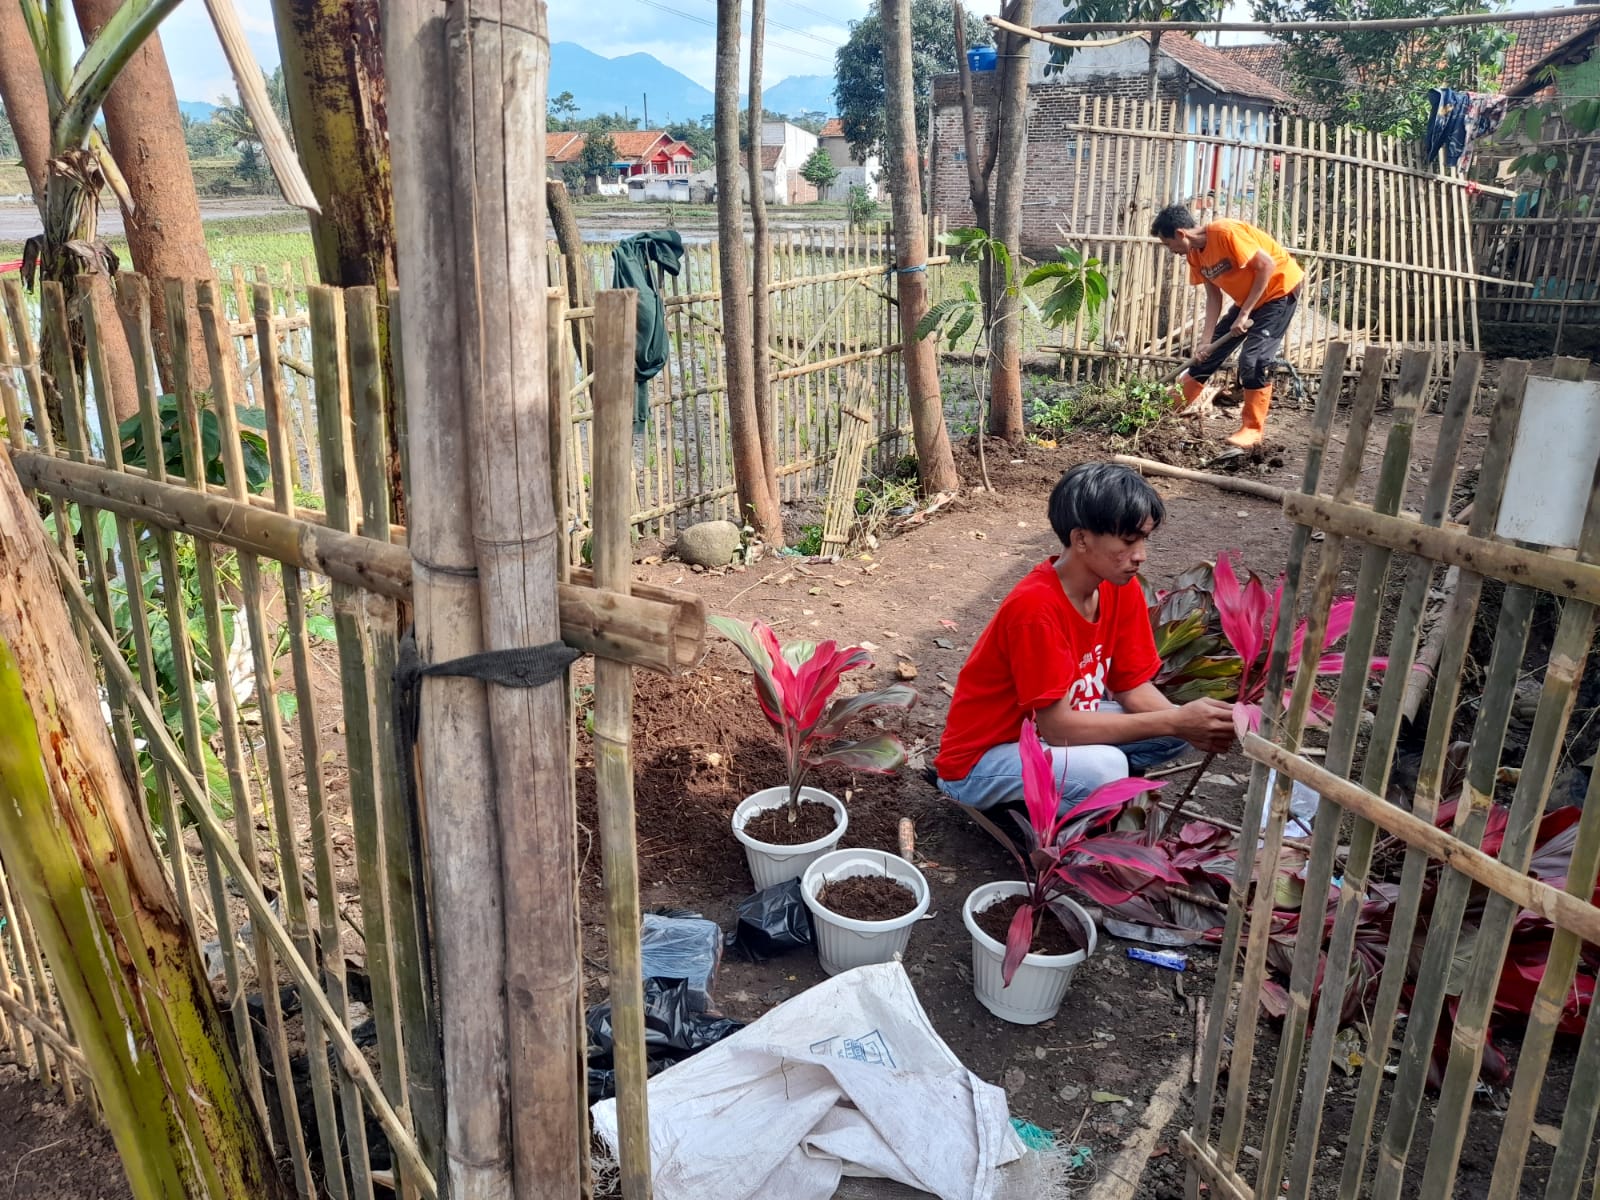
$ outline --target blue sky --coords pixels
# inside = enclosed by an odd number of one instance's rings
[[[577,42],[607,58],[635,52],[649,53],[710,89],[713,82],[715,0],[601,0],[605,19],[598,22],[596,0],[549,0],[551,40]],[[848,35],[848,23],[863,16],[873,5],[873,0],[767,0],[768,29],[764,80],[769,86],[791,75],[831,74],[833,55]],[[190,0],[175,11],[161,27],[179,99],[211,101],[236,90],[202,3]],[[269,0],[238,0],[238,7],[252,45],[264,69],[270,72],[278,60]],[[969,0],[968,9],[981,13],[998,12],[999,0]],[[1527,10],[1550,6],[1550,0],[1511,0],[1509,8]],[[1246,3],[1230,3],[1229,17],[1248,20]],[[1055,4],[1041,0],[1035,5],[1042,18],[1056,16]]]

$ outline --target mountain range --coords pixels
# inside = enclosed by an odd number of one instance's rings
[[[643,118],[647,109],[651,124],[657,127],[676,121],[697,121],[711,113],[715,102],[711,91],[647,53],[637,53],[609,59],[572,42],[555,42],[551,48],[550,96],[571,92],[581,118],[618,111]],[[808,112],[834,112],[832,76],[794,76],[781,81],[764,90],[763,105],[766,109],[792,116]]]
[[[677,121],[698,121],[712,112],[715,103],[711,91],[646,52],[607,58],[572,42],[556,42],[551,47],[550,96],[571,92],[581,118],[616,112],[642,118],[647,114],[655,128]],[[819,112],[831,115],[835,110],[832,75],[790,76],[764,90],[763,108],[792,116]],[[197,123],[209,120],[216,106],[202,101],[180,101],[179,109]]]

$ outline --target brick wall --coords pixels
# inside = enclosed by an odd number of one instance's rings
[[[1093,233],[1143,232],[1144,219],[1132,207],[1140,149],[1128,140],[1092,139],[1062,132],[1063,126],[1089,123],[1102,96],[1132,103],[1148,97],[1148,79],[1140,76],[1093,76],[1079,85],[1045,84],[1029,88],[1028,155],[1024,192],[1023,244],[1026,251],[1049,249],[1066,238]],[[974,223],[968,183],[958,77],[949,74],[934,80],[935,124],[934,210],[952,228]],[[979,157],[985,152],[995,99],[996,73],[986,72],[973,77]],[[1192,100],[1210,98],[1197,94],[1193,80],[1181,75],[1161,78],[1162,127],[1170,127],[1173,102],[1181,102],[1186,91]],[[1166,143],[1152,143],[1151,160],[1163,195],[1172,190]],[[1126,128],[1142,118],[1142,109],[1129,104],[1116,120]]]

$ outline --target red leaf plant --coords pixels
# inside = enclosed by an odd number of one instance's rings
[[[1026,815],[1014,814],[1024,839],[1021,847],[991,819],[973,808],[965,810],[1018,861],[1027,890],[1008,930],[1002,976],[1007,987],[1032,944],[1041,919],[1053,900],[1072,889],[1103,905],[1127,900],[1153,881],[1180,882],[1182,878],[1165,851],[1147,844],[1139,832],[1103,832],[1138,795],[1160,788],[1162,783],[1130,777],[1107,784],[1063,811],[1059,784],[1049,751],[1041,745],[1033,719],[1024,720],[1019,739]]]
[[[724,616],[710,616],[707,622],[740,650],[753,667],[755,692],[763,713],[783,740],[792,821],[801,790],[813,769],[833,764],[851,770],[890,774],[907,760],[903,744],[887,732],[851,741],[841,740],[847,727],[877,708],[909,708],[918,698],[914,689],[898,684],[876,691],[834,697],[846,672],[872,663],[866,650],[858,646],[840,647],[832,640],[819,643],[797,640],[781,645],[770,627],[759,621],[748,623]]]
[[[1234,724],[1240,736],[1260,729],[1268,663],[1279,620],[1285,582],[1281,575],[1270,592],[1253,571],[1241,585],[1227,551],[1218,555],[1213,573],[1213,597],[1224,635],[1243,664],[1234,701]],[[1329,611],[1324,645],[1333,646],[1348,631],[1354,615],[1355,597],[1347,596],[1334,600]],[[1285,699],[1301,664],[1308,623],[1302,620],[1294,630],[1288,658]],[[1338,675],[1344,668],[1343,653],[1324,653],[1312,667],[1317,676]],[[1332,715],[1333,703],[1327,696],[1312,690],[1310,716],[1315,721],[1324,721]],[[1383,670],[1387,665],[1387,658],[1372,658],[1370,670]]]

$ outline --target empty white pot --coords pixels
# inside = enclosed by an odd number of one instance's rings
[[[732,829],[735,836],[746,848],[748,865],[757,891],[802,876],[807,867],[820,856],[836,847],[847,827],[848,815],[844,805],[830,793],[811,787],[801,788],[800,799],[826,804],[835,811],[837,822],[832,832],[820,839],[797,845],[777,845],[760,841],[745,832],[745,825],[761,813],[788,804],[789,793],[787,785],[762,790],[749,796],[736,808],[732,818]]]
[[[926,913],[931,893],[921,872],[907,860],[890,852],[861,849],[842,849],[823,854],[809,865],[802,877],[801,896],[812,914],[820,965],[829,976],[858,966],[889,962],[904,952],[914,924]],[[917,902],[910,912],[889,920],[869,921],[850,918],[827,909],[819,899],[823,887],[829,882],[860,876],[882,876],[895,880],[911,890]]]
[[[1006,946],[979,928],[974,915],[1009,897],[1027,894],[1026,885],[1019,881],[1000,881],[982,885],[969,894],[963,908],[963,919],[973,939],[973,969],[975,997],[992,1013],[1008,1022],[1032,1025],[1055,1017],[1077,967],[1096,949],[1096,927],[1085,910],[1067,897],[1057,897],[1049,907],[1064,921],[1076,921],[1087,937],[1088,948],[1064,955],[1026,954],[1007,987],[1002,974]]]

